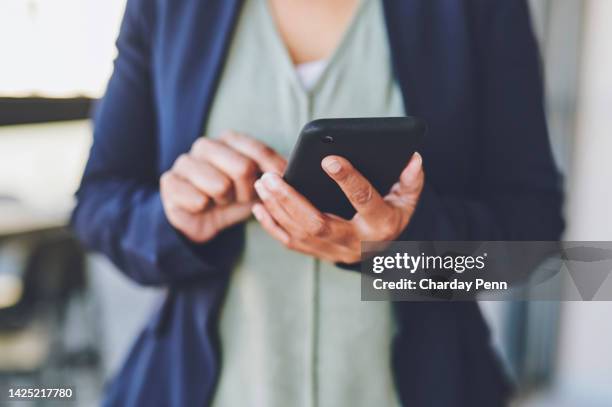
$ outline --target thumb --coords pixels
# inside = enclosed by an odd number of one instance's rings
[[[408,164],[401,173],[399,180],[399,194],[408,194],[419,193],[423,186],[424,179],[423,164],[422,156],[417,152],[415,152]]]
[[[418,152],[415,152],[409,163],[402,172],[399,180],[392,188],[390,192],[385,198],[386,201],[399,208],[403,211],[408,211],[410,214],[415,209],[424,185],[424,172],[422,166],[422,158]]]

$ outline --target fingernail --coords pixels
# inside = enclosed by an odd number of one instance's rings
[[[340,172],[342,168],[342,167],[339,161],[335,160],[331,159],[333,160],[327,160],[323,163],[328,172],[332,174],[336,174]]]
[[[259,180],[255,182],[254,186],[257,193],[262,200],[264,200],[269,199],[270,195],[269,191],[268,191],[263,183]]]
[[[419,152],[415,152],[414,155],[416,161],[418,166],[422,166],[423,159]]]
[[[263,217],[262,208],[258,205],[254,205],[252,208],[252,212],[255,217],[257,220],[261,220]]]
[[[261,178],[266,187],[270,188],[271,190],[275,190],[279,189],[280,185],[280,179],[278,175],[270,172],[266,172]]]

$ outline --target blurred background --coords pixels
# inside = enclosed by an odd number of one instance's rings
[[[102,257],[84,252],[65,227],[91,140],[90,108],[103,93],[115,53],[114,43],[126,0],[0,0],[0,386],[75,385],[78,406],[97,406],[105,380],[116,370],[162,292],[139,287],[124,278]],[[540,41],[546,81],[547,107],[551,139],[558,164],[565,176],[567,232],[564,240],[612,240],[612,96],[612,0],[531,0],[534,28]],[[481,304],[493,330],[495,344],[507,368],[521,386],[516,406],[612,406],[612,302],[550,302],[489,302]],[[18,402],[22,407],[36,403]]]

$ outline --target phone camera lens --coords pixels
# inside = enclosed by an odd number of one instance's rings
[[[327,144],[330,144],[334,143],[334,138],[331,136],[323,136],[322,139],[323,142]]]

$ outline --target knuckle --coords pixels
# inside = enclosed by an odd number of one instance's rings
[[[195,200],[192,204],[192,209],[195,211],[203,211],[206,207],[208,203],[208,200],[205,198],[201,199],[199,199]]]
[[[185,168],[188,164],[190,162],[190,158],[188,154],[186,153],[182,153],[184,154],[179,155],[175,162],[174,168]]]
[[[194,153],[198,153],[205,149],[206,148],[207,140],[205,137],[199,137],[193,144],[191,149]]]
[[[310,232],[312,236],[319,237],[326,237],[329,233],[329,226],[327,222],[320,216],[314,216],[310,223]]]
[[[234,130],[228,129],[222,131],[219,137],[219,140],[230,143],[235,141],[240,137],[239,133]]]
[[[211,144],[215,142],[206,137],[199,137],[193,144],[191,150],[192,153],[197,156],[205,156],[210,148]]]
[[[293,207],[294,203],[289,194],[286,188],[278,188],[277,190],[272,193],[274,197],[281,205],[286,206]]]
[[[367,184],[367,186],[358,187],[357,189],[353,191],[350,195],[351,200],[359,204],[367,204],[372,198],[373,194],[373,190],[371,186]]]
[[[253,146],[256,154],[260,157],[264,158],[268,158],[272,157],[274,153],[272,149],[268,146],[262,143],[255,141]]]
[[[308,240],[311,236],[309,232],[305,230],[299,229],[297,231],[296,229],[293,233],[294,238],[299,241],[304,241]]]
[[[226,178],[222,178],[220,179],[219,179],[214,188],[214,193],[218,196],[224,196],[228,194],[231,191],[232,187],[232,183]]]
[[[397,182],[392,186],[391,190],[390,188],[390,193],[399,194],[401,191],[401,184]]]
[[[334,177],[338,182],[343,183],[348,183],[350,180],[350,171],[348,171],[344,166],[340,168],[340,169],[335,175],[334,173]]]
[[[245,179],[254,177],[257,171],[257,165],[253,161],[249,160],[243,160],[236,163],[236,175],[240,178]]]

